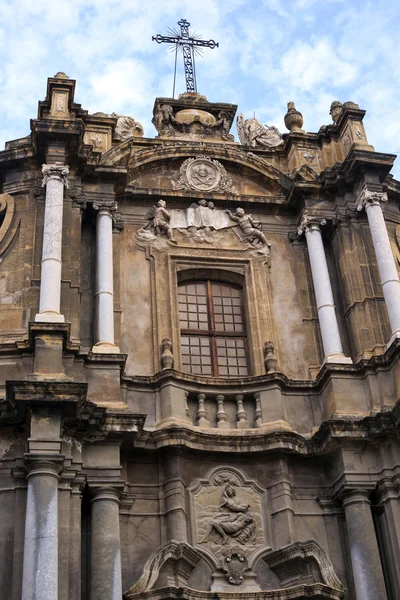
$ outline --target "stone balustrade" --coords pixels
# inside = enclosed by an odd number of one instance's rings
[[[186,394],[186,413],[188,418],[192,424],[201,428],[236,429],[250,429],[259,427],[262,422],[261,414],[260,395],[258,392],[242,392],[221,394],[187,391]]]

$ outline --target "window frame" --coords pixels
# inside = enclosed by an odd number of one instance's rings
[[[179,293],[179,288],[184,285],[204,283],[206,287],[207,323],[208,329],[192,329],[179,327],[180,337],[185,336],[193,336],[206,338],[210,341],[211,375],[205,374],[196,374],[191,371],[184,371],[193,375],[208,376],[219,378],[246,377],[250,376],[251,366],[251,358],[249,354],[248,333],[247,321],[245,311],[245,296],[243,286],[233,281],[227,281],[223,278],[210,277],[210,275],[187,279],[183,281],[178,281],[178,295]],[[235,289],[240,292],[240,311],[243,327],[243,331],[229,331],[216,329],[215,323],[215,316],[212,285],[216,283]],[[218,363],[217,338],[226,338],[239,339],[243,340],[247,371],[246,375],[235,375],[225,374],[219,375],[220,366]]]

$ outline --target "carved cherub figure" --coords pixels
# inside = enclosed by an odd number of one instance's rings
[[[229,215],[230,219],[238,223],[238,225],[246,240],[251,241],[256,239],[260,241],[264,245],[269,247],[271,246],[260,229],[256,228],[260,225],[260,222],[255,222],[251,215],[246,215],[244,209],[240,207],[237,207],[235,216],[228,208],[225,212]]]
[[[171,214],[167,211],[166,206],[165,200],[161,199],[157,203],[157,205],[152,207],[148,212],[145,218],[148,222],[145,229],[149,228],[153,228],[156,236],[159,236],[162,232],[166,233],[168,238],[171,242],[176,243],[173,237],[173,230],[170,225],[169,222],[171,218]]]

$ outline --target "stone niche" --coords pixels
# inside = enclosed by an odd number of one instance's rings
[[[242,591],[256,591],[261,589],[255,581],[255,574],[249,567],[250,557],[258,550],[269,547],[265,515],[265,492],[256,482],[246,479],[239,470],[218,467],[209,472],[207,478],[196,481],[189,489],[191,504],[191,526],[193,546],[211,555],[219,566],[214,572],[212,591],[223,591],[238,585],[242,585]]]

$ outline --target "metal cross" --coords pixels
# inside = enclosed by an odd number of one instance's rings
[[[176,65],[178,49],[182,49],[187,92],[197,92],[197,88],[195,66],[195,54],[201,54],[204,47],[213,49],[220,44],[212,40],[204,41],[197,35],[189,31],[190,23],[183,19],[178,22],[180,28],[180,32],[174,29],[168,31],[172,35],[166,36],[158,35],[151,38],[158,43],[169,43],[175,50],[175,66],[174,77],[173,98],[175,91]]]

